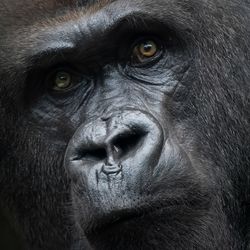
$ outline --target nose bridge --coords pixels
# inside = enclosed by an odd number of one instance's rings
[[[136,140],[141,140],[146,133],[146,131],[141,131],[143,130],[142,126],[138,127],[135,131],[135,126],[127,116],[126,112],[123,111],[116,113],[116,115],[110,117],[106,116],[106,118],[102,120],[106,123],[107,133],[103,144],[106,150],[108,159],[108,165],[111,165],[112,162],[117,164],[121,160],[122,154],[125,154],[125,151],[128,151],[128,147],[136,144]]]
[[[84,141],[86,145],[86,147],[94,147],[103,146],[106,140],[108,128],[107,130],[107,124],[106,122],[101,120],[102,119],[98,119],[92,121],[86,125],[81,126],[76,133],[80,135],[77,139],[76,137],[76,144],[78,144],[82,142],[80,141]]]
[[[119,114],[111,117],[106,115],[102,117],[99,119],[92,120],[91,122],[86,125],[81,126],[78,130],[83,136],[83,138],[79,139],[86,142],[84,143],[90,145],[88,146],[104,147],[107,151],[108,152],[113,149],[112,145],[114,144],[114,140],[126,134],[132,134],[131,127],[127,124],[125,123],[124,118],[124,117]]]

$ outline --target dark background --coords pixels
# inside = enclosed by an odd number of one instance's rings
[[[1,212],[0,213],[0,250],[24,250],[21,246],[21,241],[17,235],[17,234],[10,225],[6,216]]]

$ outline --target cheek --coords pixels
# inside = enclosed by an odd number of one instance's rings
[[[183,148],[172,134],[172,131],[168,131],[168,136],[165,142],[164,146],[162,150],[161,157],[157,166],[154,171],[154,177],[152,183],[153,188],[158,186],[156,185],[160,185],[163,190],[171,187],[177,189],[185,183],[196,183],[199,187],[201,184],[199,178],[197,178],[199,175],[198,170],[191,160],[188,153]],[[162,187],[164,182],[165,188]],[[168,192],[165,193],[168,195]],[[182,190],[185,191],[187,190]]]

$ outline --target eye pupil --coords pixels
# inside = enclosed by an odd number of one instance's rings
[[[151,41],[148,41],[141,43],[139,49],[140,53],[145,57],[152,57],[157,53],[158,49],[157,44],[156,46],[155,42]]]
[[[140,48],[140,51],[143,52],[141,53],[145,55],[150,54],[150,55],[154,53],[155,53],[155,48],[153,44],[149,42],[148,43],[142,44]]]

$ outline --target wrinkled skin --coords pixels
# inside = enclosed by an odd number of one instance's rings
[[[248,0],[197,1],[193,0],[119,0],[115,1],[1,0],[0,5],[0,88],[0,204],[23,241],[24,249],[101,249],[158,249],[249,249],[249,222],[250,108],[249,101],[250,73],[249,64],[250,4]],[[157,52],[146,63],[133,61],[134,46],[143,41],[151,40],[157,44]],[[52,88],[54,71],[65,71],[71,74],[72,87],[61,90]]]

